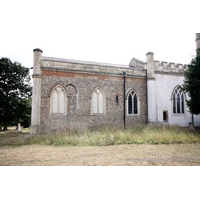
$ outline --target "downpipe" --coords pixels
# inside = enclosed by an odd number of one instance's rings
[[[126,118],[126,113],[125,110],[126,112],[125,105],[125,95],[126,81],[126,74],[128,73],[124,72],[123,71],[124,77],[124,128],[125,130]]]

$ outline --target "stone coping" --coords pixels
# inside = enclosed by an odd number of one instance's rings
[[[128,66],[122,65],[109,64],[103,63],[99,63],[83,61],[68,60],[64,59],[56,58],[43,57],[42,59],[41,70],[48,71],[57,71],[66,72],[77,73],[90,74],[94,74],[112,76],[124,76],[123,72],[125,71],[127,75],[126,76],[126,77],[145,78],[146,78],[146,75],[147,71],[143,69],[136,69]]]
[[[74,60],[70,59],[55,58],[53,57],[42,57],[42,61],[46,61],[59,62],[71,63],[76,64],[91,65],[98,66],[113,67],[126,68],[130,68],[129,65],[116,64],[106,63],[97,62],[87,61]]]

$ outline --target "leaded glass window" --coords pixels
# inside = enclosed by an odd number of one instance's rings
[[[130,94],[128,98],[128,114],[133,114],[132,109],[132,103],[133,105],[132,99],[132,95]]]
[[[178,85],[174,90],[173,95],[173,113],[176,114],[184,114],[185,112],[185,97],[183,92]]]
[[[184,113],[184,95],[182,93],[181,98],[181,103],[182,109],[182,113]]]
[[[133,90],[128,96],[128,114],[138,114],[138,98],[135,92]]]

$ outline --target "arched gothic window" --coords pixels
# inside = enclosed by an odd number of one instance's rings
[[[184,114],[185,112],[185,96],[183,92],[179,86],[177,86],[174,90],[172,95],[173,99],[173,113],[176,114]]]
[[[99,87],[95,89],[92,94],[92,102],[91,106],[92,104],[91,111],[92,109],[92,114],[105,114],[105,96],[102,90],[101,91],[101,87],[100,89]]]
[[[66,114],[66,95],[64,89],[59,85],[56,87],[55,87],[51,94],[51,114]]]
[[[137,94],[133,91],[131,91],[128,95],[128,114],[138,114],[138,99]]]

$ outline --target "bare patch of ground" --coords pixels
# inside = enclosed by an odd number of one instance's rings
[[[138,145],[134,144],[130,144],[128,145],[97,146],[74,146],[76,147],[68,146],[59,147],[51,146],[32,145],[20,146],[16,147],[6,146],[0,147],[0,165],[3,166],[200,166],[200,144],[168,144],[170,145],[161,144],[157,145],[143,144]]]

